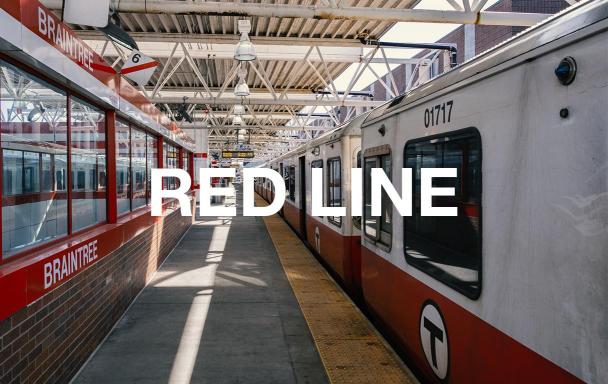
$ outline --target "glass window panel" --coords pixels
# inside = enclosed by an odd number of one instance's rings
[[[8,258],[33,246],[40,245],[53,239],[67,234],[67,194],[65,190],[65,179],[57,179],[61,175],[65,176],[67,168],[67,97],[65,93],[41,80],[5,62],[0,61],[0,119],[2,160],[3,192],[2,214],[3,218],[2,233],[2,246],[3,258]]]
[[[117,119],[115,128],[116,142],[116,162],[117,194],[117,207],[119,215],[130,211],[131,187],[131,170],[130,147],[131,134],[129,124]]]
[[[23,188],[23,151],[12,150],[8,149],[3,149],[3,196],[10,196],[22,194]]]
[[[51,155],[47,153],[41,153],[41,192],[51,192],[53,189],[53,169],[52,171],[53,164],[53,160]]]
[[[183,168],[186,172],[190,172],[189,156],[188,152],[184,151],[182,156]]]
[[[71,159],[73,179],[72,194],[72,230],[77,231],[106,220],[106,200],[107,196],[106,187],[105,118],[105,113],[101,110],[76,98],[71,99],[71,136],[72,154]]]
[[[290,166],[289,169],[289,192],[288,199],[292,201],[295,201],[295,192],[296,184],[295,186],[296,179],[295,166]]]
[[[341,206],[341,162],[339,158],[328,159],[328,171],[327,186],[328,206],[330,207],[337,207]],[[328,221],[334,225],[341,226],[342,218],[338,216],[328,216]]]
[[[371,193],[371,170],[374,168],[379,168],[383,170],[390,181],[392,178],[391,171],[392,167],[390,154],[376,156],[366,157],[364,161],[364,229],[367,237],[389,247],[392,243],[392,204],[385,191],[382,189],[381,200],[381,217],[376,217],[372,216]]]
[[[146,148],[147,146],[146,156],[147,160],[146,161],[147,172],[146,181],[146,190],[147,202],[149,203],[150,199],[151,183],[151,168],[158,168],[158,152],[157,147],[158,143],[156,137],[147,133],[146,138]]]
[[[146,134],[138,129],[132,128],[131,133],[131,157],[132,179],[132,209],[138,208],[146,204],[146,139]]]
[[[382,213],[380,224],[380,241],[386,245],[390,245],[392,241],[392,204],[387,194],[383,189],[381,197]],[[381,167],[389,179],[392,180],[391,167],[391,159],[390,155],[385,155],[380,157],[380,161]]]
[[[352,216],[352,224],[354,229],[361,230],[361,216]],[[360,149],[357,153],[356,158],[356,167],[361,169],[362,165],[362,155]]]
[[[311,162],[311,168],[319,168],[323,169],[323,160],[315,160]],[[322,196],[323,202],[324,204],[325,202],[325,197],[324,195]],[[324,216],[318,216],[322,218]],[[312,172],[311,173],[312,175]],[[323,173],[322,174],[323,176]]]
[[[40,192],[40,178],[41,174],[40,165],[40,152],[35,152],[23,151],[23,193],[35,193]]]
[[[377,167],[377,157],[367,157],[364,162],[364,176],[363,174],[364,182],[364,226],[365,234],[370,238],[377,241],[378,233],[378,218],[371,215],[372,210],[371,207],[371,170]]]
[[[421,217],[420,212],[420,190],[416,188],[413,195],[414,207],[412,216],[405,218],[404,244],[407,262],[471,298],[478,297],[481,287],[480,280],[481,258],[481,162],[481,143],[478,133],[473,130],[436,137],[432,139],[418,140],[407,144],[405,148],[405,167],[413,169],[413,185],[420,185],[420,171],[421,167],[457,168],[457,178],[438,178],[433,180],[433,185],[439,187],[455,187],[455,196],[433,196],[433,206],[454,206],[458,208],[458,217]]]
[[[178,168],[178,148],[168,143],[163,143],[164,164],[164,168],[174,169]],[[168,178],[163,178],[163,189],[177,189],[178,179],[173,177]]]
[[[68,173],[67,162],[67,155],[54,155],[55,179],[55,191],[67,191],[67,177]]]

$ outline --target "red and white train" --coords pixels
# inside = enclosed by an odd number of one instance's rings
[[[447,383],[579,382],[608,383],[608,1],[589,1],[570,8],[443,75],[271,162],[269,166],[286,176],[287,198],[282,214],[295,231],[314,249],[352,295],[361,295],[366,308],[424,382]],[[383,198],[382,217],[371,217],[369,183],[371,168],[384,168],[400,193],[401,168],[413,168],[413,216],[402,218],[387,198]],[[435,180],[435,187],[455,187],[455,197],[433,197],[434,206],[457,206],[458,217],[424,217],[420,215],[420,168],[457,168],[457,177]],[[347,206],[347,217],[312,217],[310,201],[311,167],[324,167],[324,205]],[[350,215],[350,167],[363,167],[363,223]],[[269,185],[259,182],[257,191],[267,199],[273,198]]]

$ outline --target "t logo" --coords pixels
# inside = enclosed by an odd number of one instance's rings
[[[423,316],[423,324],[425,328],[429,331],[430,335],[431,351],[432,364],[436,369],[437,367],[436,349],[435,340],[443,341],[443,335],[444,335],[443,331],[427,318]]]
[[[445,379],[448,372],[449,354],[447,334],[442,316],[437,305],[433,302],[429,300],[424,305],[420,317],[420,338],[423,351],[430,366],[439,379]]]

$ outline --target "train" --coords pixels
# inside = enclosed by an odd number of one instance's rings
[[[423,383],[511,383],[515,382],[608,383],[608,103],[608,2],[595,0],[577,4],[422,85],[266,164],[284,176],[288,199],[279,213],[375,322]],[[370,173],[373,168],[383,168],[400,194],[401,168],[412,168],[413,214],[402,218],[385,195],[382,199],[382,216],[371,216]],[[433,180],[436,187],[454,187],[454,196],[434,196],[433,205],[458,207],[457,217],[432,217],[420,215],[420,172],[424,167],[457,168],[457,177]],[[310,204],[311,168],[324,168],[324,206],[346,206],[346,217],[312,217]],[[351,216],[350,168],[363,168],[362,217]],[[274,197],[271,183],[258,179],[255,190],[269,202]]]

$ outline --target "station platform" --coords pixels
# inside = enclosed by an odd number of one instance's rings
[[[238,206],[238,216],[230,218],[198,218],[132,305],[74,379],[74,383],[382,383],[415,383],[415,379],[363,315],[347,297],[279,216],[266,217],[242,217]],[[225,204],[235,204],[235,199],[228,199]],[[238,192],[236,201],[242,201]]]

